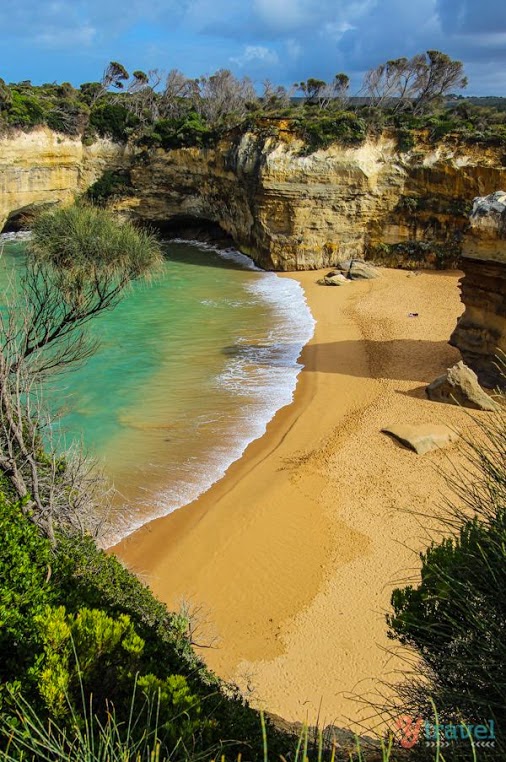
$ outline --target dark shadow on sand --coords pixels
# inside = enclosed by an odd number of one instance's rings
[[[401,381],[418,382],[425,385],[433,380],[438,367],[443,368],[454,362],[451,354],[455,351],[444,341],[401,339],[388,341],[357,340],[330,342],[326,344],[310,344],[305,347],[299,361],[304,365],[302,372],[307,373],[315,372],[345,375],[360,378],[384,378]],[[230,356],[249,356],[253,363],[268,366],[285,365],[282,358],[287,356],[287,349],[293,349],[293,345],[280,345],[272,346],[264,345],[240,344],[242,345],[224,347],[222,352]],[[422,397],[424,385],[410,392],[410,396]]]

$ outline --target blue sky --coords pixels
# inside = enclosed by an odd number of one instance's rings
[[[9,82],[30,79],[34,82],[70,81],[74,84],[99,79],[108,60],[119,60],[129,71],[179,68],[190,77],[211,73],[219,68],[231,68],[237,75],[248,74],[257,84],[268,78],[277,83],[289,84],[311,76],[327,79],[342,71],[351,75],[354,92],[359,89],[364,71],[384,60],[436,48],[464,61],[470,83],[467,93],[506,95],[506,3],[495,0],[121,0],[0,0],[0,76]]]

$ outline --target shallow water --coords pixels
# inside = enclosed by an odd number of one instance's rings
[[[278,409],[291,401],[300,367],[297,361],[301,349],[313,333],[314,323],[298,282],[257,270],[249,259],[232,250],[220,253],[208,246],[180,242],[165,244],[166,260],[162,273],[151,282],[136,284],[115,310],[99,317],[91,325],[92,335],[100,341],[98,352],[78,369],[57,378],[47,389],[47,400],[54,414],[60,414],[58,429],[67,445],[76,439],[101,462],[105,472],[128,503],[127,520],[118,522],[115,539],[157,516],[161,516],[188,503],[211,486],[243,452],[249,442],[263,434],[267,424]],[[2,281],[15,263],[22,267],[23,244],[5,243]]]

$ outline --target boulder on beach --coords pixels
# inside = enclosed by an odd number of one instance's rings
[[[460,436],[446,425],[428,424],[420,424],[416,425],[404,424],[399,424],[383,428],[382,432],[387,434],[394,438],[406,447],[414,450],[417,454],[422,455],[435,449],[440,449],[446,447],[456,441]]]
[[[337,271],[344,273],[348,280],[373,279],[379,277],[380,274],[377,268],[370,263],[360,259],[349,259],[341,262],[336,266]]]
[[[480,387],[476,373],[460,361],[443,375],[439,377],[426,388],[426,395],[430,400],[452,404],[483,411],[495,411],[499,409],[499,405]]]
[[[348,284],[350,282],[343,273],[333,271],[317,281],[318,285],[333,286],[340,286]]]

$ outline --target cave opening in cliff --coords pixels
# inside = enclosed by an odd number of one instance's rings
[[[157,221],[149,223],[161,236],[168,239],[179,238],[187,240],[192,240],[215,244],[221,246],[227,246],[231,247],[235,245],[233,238],[216,222],[209,219],[190,215],[186,215],[180,214],[163,221]]]
[[[17,233],[21,231],[28,230],[32,227],[35,216],[43,209],[47,209],[52,204],[45,204],[43,205],[30,205],[14,211],[10,213],[0,233]]]

